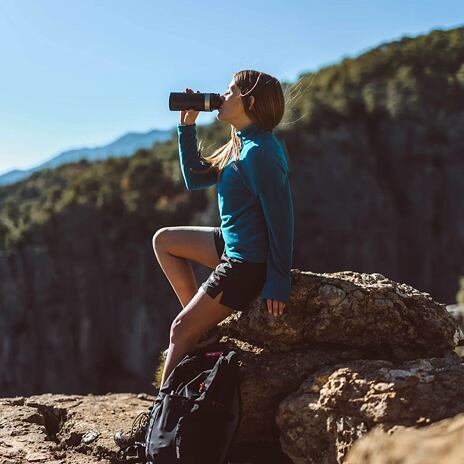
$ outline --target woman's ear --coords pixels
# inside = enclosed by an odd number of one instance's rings
[[[250,102],[251,102],[249,106],[249,110],[252,110],[253,106],[254,106],[255,98],[254,96],[250,96]]]

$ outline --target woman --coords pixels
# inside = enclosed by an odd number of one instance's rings
[[[217,115],[218,120],[231,125],[231,140],[210,156],[202,159],[198,153],[195,122],[199,112],[192,110],[180,112],[180,122],[177,126],[181,171],[188,190],[197,190],[217,185],[221,227],[168,227],[158,230],[153,238],[154,252],[163,270],[182,304],[183,308],[171,325],[170,342],[165,361],[161,386],[181,359],[196,346],[201,337],[236,310],[246,310],[247,304],[260,295],[271,315],[281,315],[290,296],[294,229],[293,203],[288,174],[288,163],[282,146],[273,131],[282,119],[285,108],[285,100],[280,82],[270,75],[252,70],[244,70],[234,74]],[[214,269],[198,290],[189,259]]]

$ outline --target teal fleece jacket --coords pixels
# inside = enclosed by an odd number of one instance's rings
[[[181,172],[188,190],[200,190],[213,185],[217,185],[218,203],[226,255],[241,260],[267,263],[267,276],[260,295],[262,300],[270,299],[288,303],[291,289],[291,270],[293,258],[294,214],[291,188],[288,175],[289,168],[285,152],[280,142],[272,131],[266,131],[253,123],[237,132],[242,144],[238,161],[234,161],[232,153],[218,183],[215,171],[204,174],[191,172],[191,169],[200,170],[209,166],[200,157],[197,148],[196,125],[177,124]]]

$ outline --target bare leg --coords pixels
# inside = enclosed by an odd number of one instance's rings
[[[154,251],[162,269],[175,292],[183,308],[184,308],[193,297],[197,291],[197,284],[195,275],[190,261],[185,258],[175,256],[166,251]]]
[[[195,275],[190,261],[194,261],[211,268],[215,268],[220,261],[215,247],[213,233],[213,227],[201,226],[179,226],[160,229],[153,237],[153,249],[156,257],[162,269],[170,283],[183,307],[187,305],[197,292],[198,288]]]
[[[175,319],[171,326],[170,343],[167,356],[165,362],[161,383],[162,386],[173,370],[182,359],[196,344],[200,336],[230,315],[234,310],[219,303],[222,293],[221,291],[214,299],[210,296],[200,287],[197,293]]]

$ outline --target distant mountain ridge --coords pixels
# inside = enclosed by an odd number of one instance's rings
[[[63,164],[74,162],[84,159],[91,161],[104,160],[111,156],[116,157],[121,157],[133,155],[139,149],[143,148],[148,149],[158,142],[164,142],[173,136],[175,129],[169,129],[167,130],[152,130],[146,133],[142,133],[130,132],[120,137],[110,144],[93,148],[84,147],[65,151],[57,155],[45,162],[32,168],[24,170],[12,170],[0,176],[0,185],[8,185],[19,181],[27,177],[38,170],[49,168],[54,168]]]

